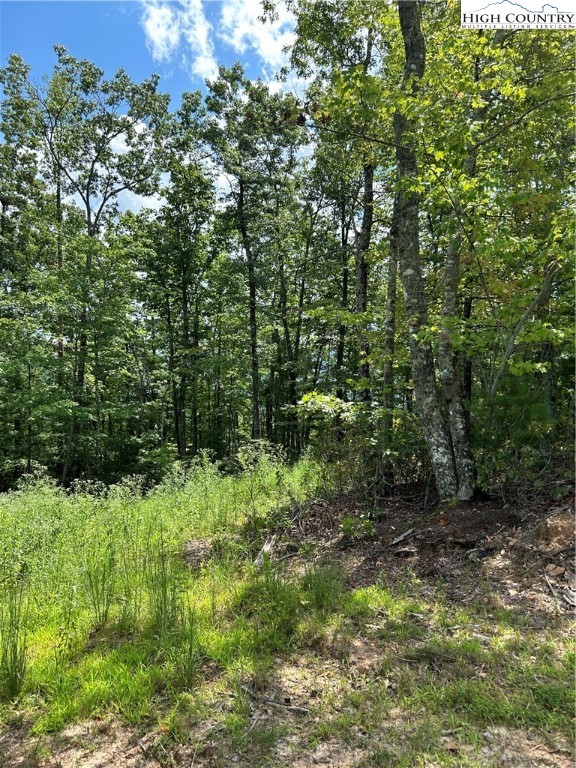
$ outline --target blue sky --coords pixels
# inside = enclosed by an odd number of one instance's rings
[[[19,53],[32,68],[32,76],[38,79],[51,72],[55,61],[53,44],[62,43],[74,57],[90,59],[109,76],[122,66],[136,82],[155,72],[161,76],[160,90],[172,94],[172,107],[178,106],[182,91],[201,89],[205,78],[214,76],[218,65],[241,61],[249,77],[261,77],[268,82],[286,59],[281,48],[292,41],[292,18],[283,5],[279,4],[279,19],[264,26],[258,19],[262,9],[258,0],[0,0],[0,64],[4,64],[11,53]]]

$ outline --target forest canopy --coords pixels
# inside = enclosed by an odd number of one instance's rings
[[[458,4],[340,0],[289,0],[297,25],[290,66],[307,83],[304,95],[247,78],[240,64],[225,68],[199,92],[183,93],[180,107],[172,112],[157,75],[137,84],[122,70],[108,80],[95,63],[76,59],[58,44],[53,74],[37,83],[24,59],[14,54],[0,74],[0,173],[0,489],[11,489],[23,473],[45,472],[66,486],[78,479],[113,483],[130,474],[158,483],[176,460],[186,462],[203,453],[229,467],[242,444],[263,440],[295,459],[307,450],[337,467],[342,477],[375,499],[407,480],[434,478],[440,497],[467,500],[477,491],[566,470],[574,406],[572,335],[573,36],[562,31],[460,30]],[[149,202],[134,214],[121,204],[128,192]],[[273,3],[264,3],[264,21],[274,13]]]

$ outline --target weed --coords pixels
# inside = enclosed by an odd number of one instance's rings
[[[180,635],[178,645],[178,653],[176,663],[175,675],[177,687],[184,690],[192,686],[197,676],[202,660],[202,654],[199,640],[198,623],[196,614],[189,600],[180,606]]]
[[[126,520],[122,522],[120,544],[118,554],[118,570],[120,611],[119,624],[124,631],[131,631],[136,628],[142,612],[145,582],[144,575],[145,550],[142,538],[142,522],[139,516],[133,521]]]
[[[156,537],[150,532],[148,539],[146,558],[146,576],[152,627],[160,637],[164,637],[170,632],[174,631],[178,620],[180,605],[180,579],[174,554],[169,548],[164,529],[161,524]]]
[[[375,533],[375,526],[374,521],[365,517],[343,517],[340,526],[342,533],[348,538],[354,541],[373,537]]]
[[[316,566],[309,569],[302,580],[302,587],[304,591],[305,598],[316,610],[325,611],[330,610],[335,608],[339,601],[342,590],[343,582],[343,574],[341,570],[333,566]]]
[[[26,575],[22,574],[17,577],[8,580],[2,587],[0,595],[1,599],[0,606],[0,690],[8,699],[14,699],[19,695],[23,687],[26,673],[28,636],[27,631]]]
[[[70,658],[75,648],[78,636],[78,601],[77,586],[73,584],[64,597],[62,604],[62,621],[58,630],[58,634],[56,644],[54,651],[54,683],[57,688],[61,689],[65,683],[66,669]]]
[[[84,575],[85,587],[94,615],[97,629],[103,627],[107,620],[114,595],[114,579],[116,562],[115,557],[115,546],[114,542],[109,534],[105,534],[100,538],[92,539],[86,543],[84,561]]]

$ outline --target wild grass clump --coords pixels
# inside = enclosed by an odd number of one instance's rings
[[[97,678],[100,673],[92,668],[90,683],[83,678],[84,662],[98,652],[112,653],[123,643],[135,649],[152,648],[138,659],[138,679],[155,688],[161,679],[178,689],[191,685],[200,664],[209,628],[218,623],[224,593],[243,579],[237,575],[252,558],[242,536],[248,524],[256,526],[277,510],[315,492],[315,466],[288,466],[279,454],[255,445],[240,455],[236,474],[225,474],[204,454],[188,465],[176,464],[160,486],[146,492],[139,478],[128,478],[112,488],[81,482],[68,492],[45,479],[24,482],[19,489],[0,496],[0,695],[7,699],[28,695],[53,711],[53,727],[69,718],[93,713],[89,701],[120,701],[123,691],[129,696],[129,676],[120,675],[114,684]],[[189,539],[210,541],[213,562],[207,574],[191,572],[182,554]]]
[[[27,662],[27,648],[28,644],[27,623],[26,579],[23,574],[11,579],[7,579],[0,589],[0,693],[10,699],[17,697],[20,693],[24,684]]]
[[[156,535],[150,532],[147,542],[145,566],[145,576],[148,595],[149,611],[152,629],[160,638],[164,638],[169,632],[174,630],[180,613],[180,594],[182,590],[180,579],[181,564],[177,560],[175,554],[169,547],[162,524]]]
[[[114,583],[116,562],[114,541],[109,534],[104,534],[102,537],[88,543],[84,555],[83,570],[86,594],[94,615],[95,625],[98,629],[106,623],[114,598]]]

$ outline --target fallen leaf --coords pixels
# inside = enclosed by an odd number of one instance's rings
[[[458,753],[460,748],[458,742],[453,737],[448,736],[440,738],[441,744],[444,749],[450,752]]]
[[[548,564],[545,569],[548,574],[552,576],[560,576],[564,574],[566,569],[564,567],[553,564]]]

